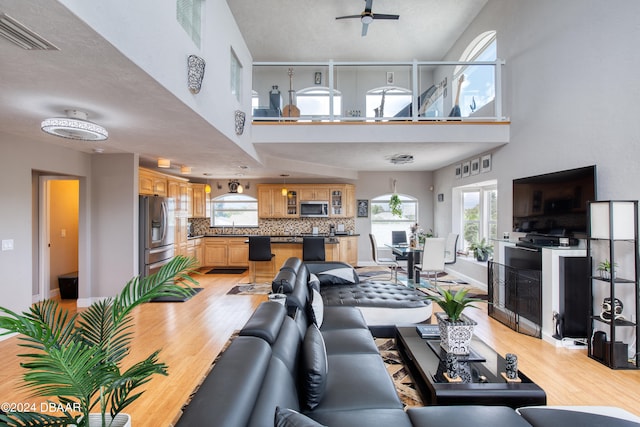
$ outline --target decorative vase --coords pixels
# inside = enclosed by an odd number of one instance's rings
[[[129,414],[124,413],[120,413],[115,416],[112,423],[110,424],[111,417],[108,413],[106,416],[107,421],[107,425],[111,427],[131,427],[131,418]],[[102,427],[102,415],[99,413],[90,413],[89,416],[89,427]]]
[[[478,323],[462,315],[459,320],[455,322],[451,322],[445,313],[439,312],[435,314],[438,322],[441,341],[440,346],[448,353],[452,353],[458,355],[468,355],[470,351],[470,346],[473,335],[474,326]]]

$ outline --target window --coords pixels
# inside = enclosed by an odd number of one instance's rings
[[[412,197],[403,195],[399,195],[401,201],[402,217],[393,216],[389,207],[389,202],[392,194],[387,194],[372,199],[370,204],[371,220],[371,232],[375,237],[378,245],[391,244],[392,231],[406,230],[408,240],[410,233],[410,226],[416,223],[418,215],[418,200]]]
[[[238,194],[228,194],[217,197],[211,201],[212,221],[212,227],[258,227],[258,204],[256,199],[249,196]]]
[[[393,117],[406,107],[412,102],[412,93],[410,90],[398,87],[385,87],[371,90],[367,92],[366,99],[366,117]]]
[[[309,116],[330,116],[330,92],[328,87],[312,87],[310,88],[302,89],[296,92],[296,102],[297,106],[300,110],[301,114]],[[333,111],[337,116],[341,111],[341,92],[334,90],[333,95]]]
[[[176,17],[178,22],[190,37],[197,47],[200,47],[201,43],[201,12],[202,0],[176,0]]]
[[[259,95],[257,91],[253,90],[252,91],[252,110],[259,108]]]
[[[460,214],[461,222],[460,227],[462,231],[464,249],[467,249],[472,242],[483,239],[493,239],[497,238],[497,188],[495,182],[479,185],[460,188],[460,204],[461,210]]]
[[[231,56],[230,83],[231,91],[238,101],[240,101],[241,94],[242,80],[242,66],[233,49],[231,51]]]
[[[461,116],[466,117],[493,101],[495,97],[495,71],[494,67],[485,65],[469,65],[467,66],[460,66],[456,68],[453,81],[457,82],[461,73],[465,76],[460,101]],[[478,36],[467,48],[461,57],[459,61],[495,61],[497,57],[496,31],[489,31]]]

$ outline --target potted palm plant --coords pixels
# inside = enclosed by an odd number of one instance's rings
[[[467,296],[469,289],[465,288],[454,292],[440,287],[436,287],[438,293],[434,295],[427,295],[426,298],[438,304],[443,311],[435,313],[438,322],[441,341],[440,346],[448,353],[453,353],[459,355],[465,355],[469,354],[471,340],[473,336],[473,331],[474,327],[477,323],[462,314],[466,307],[479,308],[473,304],[480,302],[485,302],[484,300]]]
[[[47,402],[58,410],[56,414],[43,411],[0,413],[0,424],[11,426],[107,426],[126,425],[128,415],[121,412],[144,392],[138,388],[147,383],[154,374],[167,375],[167,366],[158,360],[158,351],[135,363],[127,359],[133,337],[132,309],[157,297],[187,297],[193,294],[192,284],[198,284],[191,276],[197,264],[196,259],[177,256],[156,273],[143,278],[135,277],[128,282],[117,296],[96,302],[85,310],[72,314],[53,300],[38,302],[21,315],[0,306],[0,329],[3,335],[18,332],[21,346],[29,350],[19,356],[26,360],[20,364],[28,371],[24,375],[25,387],[40,397],[54,397]],[[125,418],[125,424],[117,424],[121,418]]]
[[[490,244],[484,238],[479,241],[474,241],[469,247],[470,250],[473,251],[475,257],[477,261],[482,262],[486,262],[493,253],[493,246]]]

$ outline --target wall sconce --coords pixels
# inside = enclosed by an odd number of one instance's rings
[[[216,184],[217,189],[220,190],[222,189],[222,185],[218,182]]]
[[[171,167],[171,163],[170,159],[163,158],[159,158],[157,162],[157,166],[160,168],[169,168]]]

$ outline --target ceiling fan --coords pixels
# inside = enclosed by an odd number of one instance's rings
[[[360,18],[362,25],[362,37],[366,36],[367,32],[368,26],[375,19],[398,20],[399,15],[384,14],[376,14],[372,13],[372,0],[365,0],[366,3],[364,11],[358,15],[352,15],[336,17],[336,20],[343,19]]]

